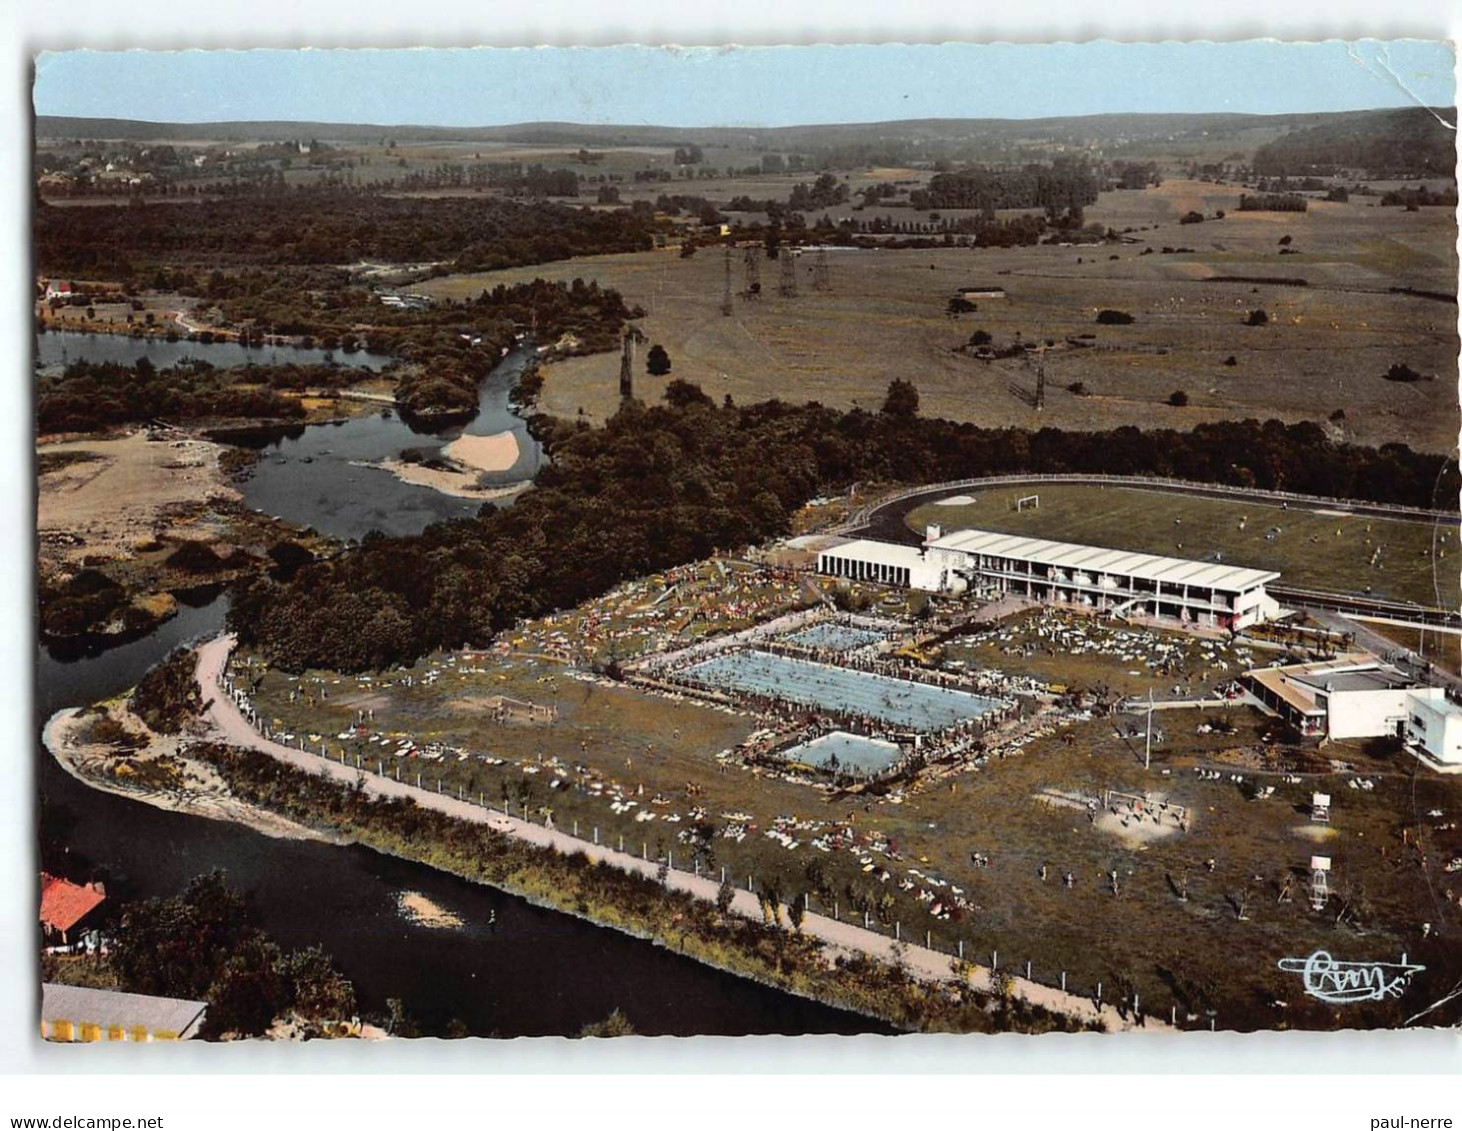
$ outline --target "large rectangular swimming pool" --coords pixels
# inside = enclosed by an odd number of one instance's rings
[[[940,730],[983,715],[999,705],[999,701],[965,692],[846,668],[752,650],[724,652],[686,668],[680,675],[707,688],[773,697],[815,708],[867,716],[897,727],[922,733]]]

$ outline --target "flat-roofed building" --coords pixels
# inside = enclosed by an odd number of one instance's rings
[[[1260,668],[1245,673],[1244,682],[1262,705],[1291,724],[1305,736],[1338,739],[1393,737],[1402,739],[1408,749],[1434,768],[1462,773],[1462,707],[1443,688],[1423,686],[1399,670],[1365,653],[1330,661]]]
[[[955,591],[962,588],[943,566],[929,559],[920,547],[869,540],[852,540],[822,549],[818,554],[818,572],[829,576],[934,592]]]
[[[1010,593],[1051,603],[1071,605],[1102,612],[1178,622],[1196,627],[1239,630],[1279,615],[1279,605],[1266,594],[1265,586],[1280,576],[1277,572],[1240,567],[1218,562],[1203,562],[968,528],[945,534],[932,526],[925,541],[926,558],[963,579],[978,592],[994,596]]]
[[[1462,707],[1450,697],[1443,688],[1428,687],[1413,690],[1407,697],[1407,713],[1405,740],[1409,748],[1434,768],[1453,773],[1462,772]]]

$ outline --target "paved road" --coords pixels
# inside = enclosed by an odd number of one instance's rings
[[[658,864],[463,800],[364,771],[324,757],[270,741],[258,734],[222,687],[220,680],[235,642],[231,635],[215,637],[199,647],[196,676],[205,705],[205,717],[215,737],[232,745],[257,750],[303,770],[354,785],[360,781],[367,796],[411,799],[422,806],[474,823],[482,824],[529,843],[564,853],[582,852],[630,873],[655,878]],[[1098,1021],[1108,1032],[1134,1029],[1131,1018],[1124,1019],[1110,1003],[1098,1008],[1092,1000],[1019,977],[1013,980],[1012,994],[1026,1001],[1085,1022]],[[887,961],[895,959],[895,939],[850,923],[809,911],[801,929],[833,947]],[[953,978],[953,956],[910,943],[903,948],[903,961],[911,974],[929,982]],[[671,869],[666,886],[714,903],[719,880]],[[750,891],[737,890],[730,910],[753,921],[763,918],[759,899]],[[989,968],[975,966],[969,980],[976,990],[989,990],[992,984]],[[1167,1030],[1167,1024],[1150,1018],[1144,1027],[1153,1031]]]

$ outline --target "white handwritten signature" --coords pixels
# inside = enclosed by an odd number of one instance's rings
[[[1413,975],[1424,970],[1424,966],[1408,963],[1404,953],[1400,963],[1338,961],[1322,949],[1305,958],[1283,958],[1277,963],[1280,970],[1302,974],[1305,993],[1327,1003],[1340,1004],[1382,1000],[1386,997],[1400,997]]]

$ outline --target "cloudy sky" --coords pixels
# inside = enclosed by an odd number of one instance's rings
[[[763,48],[582,48],[121,52],[79,51],[41,54],[36,61],[34,104],[38,114],[128,118],[161,121],[283,120],[467,126],[550,120],[598,123],[765,126],[930,117],[1037,117],[1113,112],[1303,112],[1454,103],[1453,56],[1445,44],[1419,41],[1294,44],[1255,41],[1235,43],[767,47]]]

